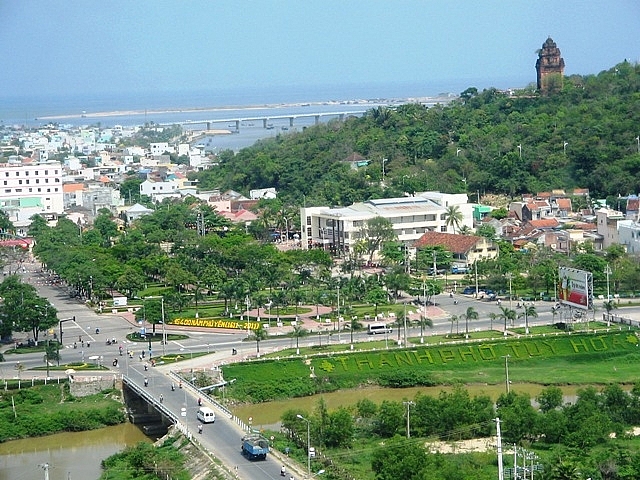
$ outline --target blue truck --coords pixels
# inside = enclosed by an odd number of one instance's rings
[[[269,451],[269,443],[267,439],[258,434],[249,434],[242,437],[242,444],[241,449],[244,456],[251,460],[265,460]]]

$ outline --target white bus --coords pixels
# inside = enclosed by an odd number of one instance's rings
[[[380,323],[372,323],[368,325],[368,334],[373,335],[381,333],[392,333],[392,328],[387,325],[388,324]]]

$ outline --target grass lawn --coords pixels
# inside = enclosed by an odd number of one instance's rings
[[[353,352],[346,344],[333,344],[322,347],[304,346],[299,356],[286,357],[292,350],[282,351],[263,360],[228,365],[225,374],[238,380],[231,389],[239,389],[238,398],[260,396],[260,402],[272,399],[308,395],[371,383],[392,386],[447,385],[456,384],[498,384],[504,382],[506,357],[508,361],[510,379],[514,382],[525,382],[546,385],[633,383],[637,381],[637,365],[640,360],[640,343],[633,332],[604,332],[596,334],[545,334],[534,337],[489,338],[485,340],[414,344],[407,348],[393,348],[390,340],[387,350],[384,339],[355,345]],[[368,351],[361,350],[366,345]]]

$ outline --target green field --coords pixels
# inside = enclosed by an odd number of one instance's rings
[[[505,364],[508,360],[510,381],[548,385],[634,383],[638,378],[637,364],[640,359],[639,340],[633,332],[603,333],[594,334],[561,334],[468,342],[415,345],[405,349],[372,349],[368,351],[344,351],[256,361],[229,365],[225,370],[226,377],[239,379],[229,389],[229,395],[244,400],[261,402],[276,399],[304,396],[367,384],[398,387],[462,384],[498,384],[505,381]]]

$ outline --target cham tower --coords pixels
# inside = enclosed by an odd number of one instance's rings
[[[536,63],[537,81],[537,89],[546,93],[552,91],[559,91],[562,87],[565,63],[560,51],[555,42],[549,36],[540,49],[538,59]]]

